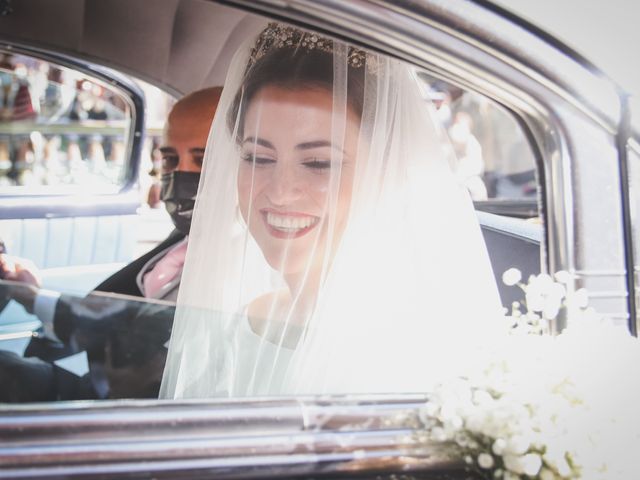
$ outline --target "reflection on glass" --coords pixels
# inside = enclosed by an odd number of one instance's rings
[[[169,302],[145,301],[138,298],[107,294],[91,294],[85,297],[63,294],[50,306],[50,315],[41,305],[34,305],[36,292],[33,288],[0,280],[0,383],[4,386],[0,391],[0,402],[28,402],[62,400],[132,398],[157,398],[175,307]]]
[[[42,186],[81,185],[88,188],[122,184],[125,171],[125,147],[131,114],[125,97],[94,79],[90,79],[77,72],[26,56],[0,53],[0,187],[15,186]]]
[[[493,101],[485,97],[433,78],[424,73],[420,73],[426,98],[436,105],[438,118],[446,130],[457,155],[457,162],[452,167],[458,179],[467,189],[474,201],[493,200],[514,200],[535,199],[537,195],[537,184],[535,172],[535,160],[530,146],[521,127],[510,113]]]

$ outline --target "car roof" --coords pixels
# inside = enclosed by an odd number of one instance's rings
[[[152,83],[177,96],[207,86],[222,85],[232,56],[249,32],[255,31],[266,22],[263,18],[225,6],[199,0],[138,1],[120,0],[81,1],[75,0],[23,0],[11,5],[11,12],[0,18],[0,30],[3,40],[9,44],[39,48],[45,52],[67,55],[71,58],[110,67]]]

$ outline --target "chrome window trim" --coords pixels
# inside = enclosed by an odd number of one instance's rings
[[[162,402],[158,401],[106,401],[90,408],[85,402],[69,402],[52,407],[44,404],[0,409],[0,477],[58,478],[95,477],[124,478],[158,476],[176,478],[224,477],[229,478],[263,478],[313,474],[338,475],[394,472],[454,472],[464,467],[445,455],[445,443],[418,441],[416,434],[420,425],[417,411],[429,399],[423,395],[370,395],[346,397],[313,397],[237,400]]]

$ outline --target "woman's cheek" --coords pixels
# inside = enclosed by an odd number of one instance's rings
[[[238,199],[240,211],[245,222],[247,222],[249,206],[251,202],[250,195],[251,197],[251,174],[245,166],[241,165],[238,172],[237,186],[238,190]]]

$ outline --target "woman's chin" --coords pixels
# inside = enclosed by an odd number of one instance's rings
[[[291,254],[286,256],[282,255],[270,255],[266,254],[265,257],[270,266],[275,270],[285,276],[295,274],[304,270],[306,266],[306,262],[302,259],[292,258]]]
[[[285,276],[296,276],[305,275],[307,271],[316,270],[315,265],[323,263],[314,258],[313,262],[306,253],[297,254],[290,249],[288,251],[268,252],[263,250],[264,255],[271,268]]]

